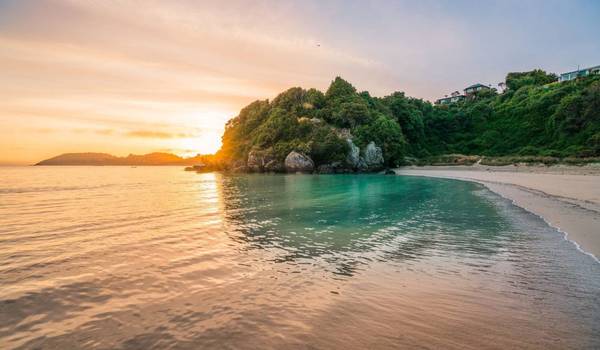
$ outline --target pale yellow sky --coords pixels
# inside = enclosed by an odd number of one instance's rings
[[[318,39],[297,30],[299,26],[289,15],[286,8],[277,9],[267,4],[257,5],[246,3],[217,7],[208,3],[192,6],[186,3],[141,1],[119,2],[50,1],[8,5],[11,15],[0,28],[0,93],[0,163],[32,163],[61,153],[86,151],[105,152],[118,155],[165,151],[187,156],[218,150],[225,122],[237,114],[240,108],[256,99],[271,98],[283,89],[303,83],[322,88],[333,78],[331,72],[359,69],[365,72],[382,71],[376,63],[354,53],[318,45]],[[260,17],[266,11],[272,14],[268,17]]]
[[[104,152],[120,155],[165,151],[187,156],[217,151],[225,122],[236,115],[243,106],[257,99],[273,98],[277,93],[294,86],[324,90],[335,76],[341,76],[360,88],[380,97],[395,91],[430,100],[474,83],[497,84],[508,72],[540,68],[555,72],[572,70],[577,66],[598,64],[600,48],[593,34],[598,32],[598,2],[584,0],[567,2],[506,0],[494,2],[462,1],[423,1],[305,0],[301,1],[237,0],[119,0],[0,0],[0,164],[29,164],[66,152]]]

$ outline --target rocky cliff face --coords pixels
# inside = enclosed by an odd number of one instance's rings
[[[255,172],[261,172],[264,166],[264,162],[263,157],[258,153],[260,152],[254,150],[249,152],[247,162],[247,167],[248,171]]]
[[[349,166],[353,169],[358,169],[361,162],[360,151],[359,147],[354,144],[350,138],[346,139],[347,143],[348,141],[349,148],[349,152],[347,156],[346,160]]]
[[[370,171],[377,171],[383,168],[384,161],[382,149],[373,142],[371,142],[361,151],[359,147],[354,144],[351,139],[347,139],[350,150],[347,156],[346,160],[348,164],[353,170],[365,172]]]
[[[271,160],[265,164],[264,169],[265,172],[283,172],[285,169],[284,164],[283,164],[279,161],[275,160]]]
[[[277,172],[300,173],[311,173],[316,172],[321,174],[363,172],[372,172],[382,170],[384,162],[382,149],[372,142],[362,149],[355,145],[350,137],[346,139],[349,146],[349,151],[344,162],[335,162],[326,164],[322,164],[316,167],[312,159],[305,154],[295,151],[290,152],[286,157],[284,162],[278,161],[271,150],[254,150],[249,153],[245,167],[239,167],[240,171],[259,172]]]
[[[314,163],[311,158],[301,153],[295,151],[291,151],[287,156],[284,163],[285,165],[285,170],[289,173],[312,173],[314,170]]]
[[[382,149],[380,147],[376,146],[374,142],[370,142],[363,151],[363,160],[366,171],[377,171],[383,168],[384,161]]]
[[[247,170],[251,172],[278,172],[283,171],[283,166],[281,162],[277,161],[270,150],[253,150],[249,152],[247,161],[246,166]]]

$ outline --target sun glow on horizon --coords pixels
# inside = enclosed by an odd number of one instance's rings
[[[474,4],[424,4],[420,2],[358,3],[352,6],[342,2],[323,7],[316,2],[265,2],[223,1],[181,2],[151,1],[144,7],[136,1],[121,0],[118,5],[103,1],[40,0],[35,2],[19,1],[0,1],[0,155],[0,164],[31,164],[63,153],[82,152],[110,153],[117,156],[163,152],[186,156],[216,152],[220,147],[225,123],[254,100],[273,99],[278,93],[295,86],[325,90],[335,76],[342,76],[361,90],[370,91],[375,97],[402,90],[408,96],[433,100],[443,93],[477,81],[496,82],[503,80],[507,72],[540,68],[556,72],[577,64],[594,66],[600,48],[590,44],[598,27],[596,4],[587,8],[568,2],[542,7],[501,2],[493,12]],[[568,25],[575,19],[587,28]],[[519,23],[531,23],[527,30],[521,30]],[[547,40],[540,40],[541,33],[547,33]],[[365,28],[369,30],[353,31],[348,28]],[[540,56],[544,51],[555,54]]]
[[[176,145],[173,149],[173,153],[174,153],[182,157],[190,157],[199,154],[214,154],[221,148],[221,134],[214,132],[207,132],[198,137],[178,139],[175,141]]]
[[[187,157],[193,156],[199,154],[215,154],[220,148],[222,143],[221,138],[224,131],[226,122],[234,116],[234,112],[216,108],[210,109],[208,109],[182,115],[175,119],[189,125],[194,125],[196,132],[183,133],[177,138],[173,139],[173,146],[174,152],[180,156]]]

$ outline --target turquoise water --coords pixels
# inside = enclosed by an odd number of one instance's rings
[[[395,348],[402,347],[445,348],[600,348],[600,264],[579,251],[540,219],[476,184],[451,180],[375,175],[252,175],[192,174],[177,167],[0,167],[0,348],[157,348]]]

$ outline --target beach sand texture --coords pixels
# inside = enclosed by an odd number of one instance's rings
[[[483,184],[492,191],[512,201],[517,205],[541,217],[549,224],[565,234],[565,238],[573,242],[581,250],[599,262],[600,254],[600,169],[593,167],[568,167],[564,166],[554,167],[516,166],[497,167],[477,166],[441,166],[405,167],[394,170],[399,175],[424,176],[473,181]]]

